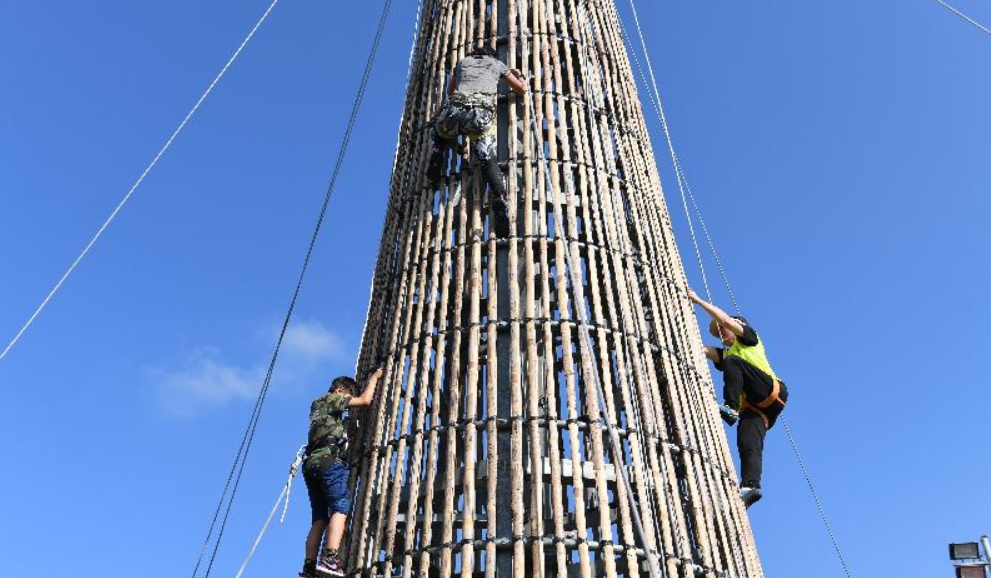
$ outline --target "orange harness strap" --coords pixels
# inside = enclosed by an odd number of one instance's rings
[[[744,410],[749,409],[757,413],[762,420],[766,429],[770,429],[770,419],[764,411],[776,403],[780,403],[783,407],[786,403],[780,399],[780,382],[772,376],[773,386],[771,393],[761,402],[757,404],[751,404],[744,397],[742,406]]]

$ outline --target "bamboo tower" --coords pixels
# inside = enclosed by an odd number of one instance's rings
[[[360,416],[360,443],[352,443],[354,507],[346,542],[348,567],[364,576],[558,577],[647,576],[649,551],[666,578],[693,576],[759,578],[763,575],[746,514],[739,497],[734,466],[712,397],[713,387],[703,356],[698,325],[684,291],[686,283],[613,0],[422,0],[422,11],[359,364],[361,374],[380,364],[386,369],[373,405]],[[490,232],[487,192],[478,167],[466,156],[451,153],[440,190],[429,190],[425,174],[431,143],[430,121],[442,102],[447,81],[458,60],[482,42],[497,48],[502,60],[529,78],[530,93],[520,99],[503,88],[498,111],[499,152],[510,191],[511,238],[496,240]],[[621,450],[616,456],[599,409],[603,401]],[[580,338],[579,320],[586,318],[589,341]],[[625,471],[633,496],[621,481]]]

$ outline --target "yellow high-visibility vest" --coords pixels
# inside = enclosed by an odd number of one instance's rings
[[[771,366],[767,358],[763,342],[759,337],[757,345],[751,346],[742,345],[738,335],[733,344],[729,349],[725,351],[724,356],[734,355],[751,364],[776,380],[778,379]]]

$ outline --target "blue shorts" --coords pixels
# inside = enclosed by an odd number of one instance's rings
[[[304,467],[304,478],[310,499],[312,521],[329,521],[331,514],[339,513],[347,515],[350,510],[350,502],[348,490],[349,467],[345,462],[337,461],[323,472]]]

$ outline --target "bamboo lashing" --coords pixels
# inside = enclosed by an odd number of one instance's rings
[[[647,552],[657,552],[664,576],[763,577],[726,439],[711,398],[713,386],[701,352],[701,336],[684,292],[686,283],[613,0],[422,0],[422,18],[416,43],[359,364],[360,373],[382,364],[385,370],[378,395],[360,421],[361,438],[353,444],[355,508],[346,537],[347,566],[363,576],[559,577],[648,576]],[[511,237],[498,240],[492,235],[487,187],[470,155],[450,151],[440,187],[429,190],[425,174],[433,137],[428,124],[443,103],[447,82],[457,62],[481,42],[497,48],[504,61],[528,78],[529,94],[499,96],[499,151],[509,189]],[[594,374],[601,385],[601,397],[587,377]],[[640,518],[645,539],[635,530]]]

